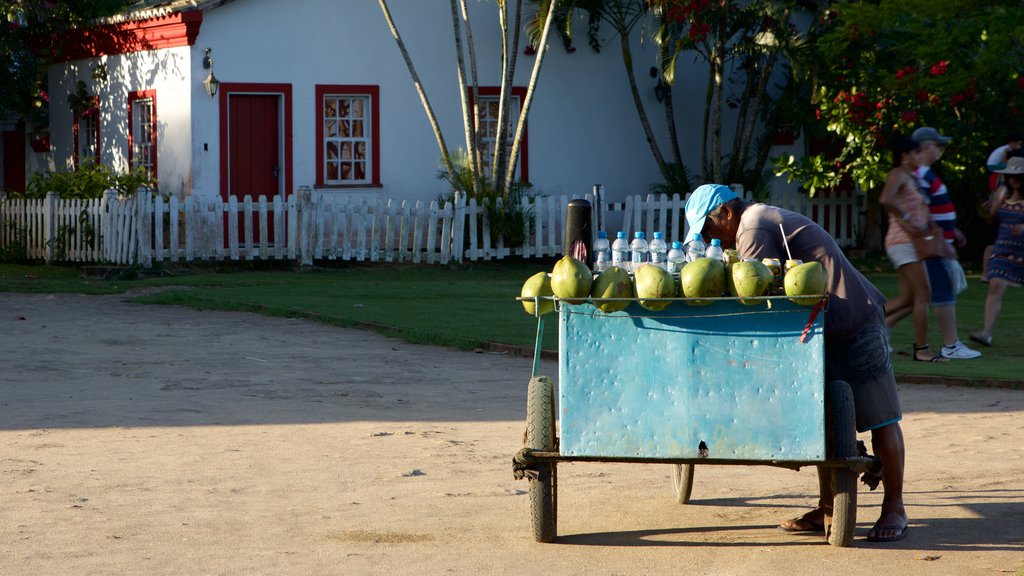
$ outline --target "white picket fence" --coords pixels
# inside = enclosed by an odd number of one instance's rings
[[[482,205],[460,198],[448,203],[380,199],[349,202],[302,187],[289,197],[228,199],[189,196],[182,201],[142,193],[130,198],[120,198],[113,190],[99,200],[65,200],[52,193],[44,199],[0,199],[0,249],[22,246],[28,258],[50,261],[95,262],[148,266],[163,262],[200,261],[296,260],[305,265],[331,260],[441,264],[489,259],[550,257],[562,254],[566,209],[571,196],[524,198],[522,209],[534,217],[524,230],[526,240],[522,246],[506,247],[504,237],[493,238]],[[668,242],[685,240],[684,197],[660,195],[629,195],[623,203],[609,204],[588,194],[579,196],[594,204],[592,230],[621,217],[621,229],[631,238],[634,231],[663,231]],[[856,243],[856,204],[853,198],[812,199],[790,207],[808,215],[828,229],[844,231],[836,240],[844,247]]]

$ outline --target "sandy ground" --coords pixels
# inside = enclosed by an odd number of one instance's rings
[[[411,345],[364,332],[344,330],[300,320],[127,304],[117,297],[0,294],[0,573],[7,575],[59,575],[577,574],[581,575],[690,574],[1024,574],[1024,391],[902,385],[908,453],[906,495],[912,522],[907,540],[879,546],[862,540],[878,513],[880,492],[861,491],[855,546],[841,549],[828,546],[820,536],[792,536],[774,529],[779,520],[802,512],[815,498],[815,473],[758,466],[698,466],[692,504],[682,506],[673,502],[669,465],[563,463],[559,468],[559,543],[539,545],[531,538],[527,482],[512,480],[510,457],[521,444],[531,360]],[[556,365],[545,361],[541,371],[555,375]]]

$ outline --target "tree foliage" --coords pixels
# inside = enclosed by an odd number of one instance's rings
[[[52,58],[60,56],[61,40],[68,30],[87,23],[97,18],[115,13],[131,4],[130,0],[0,0],[0,117],[23,117],[36,127],[48,125],[48,97],[45,87],[45,70]]]
[[[816,24],[821,30],[814,43],[812,66],[803,77],[805,112],[804,139],[828,142],[825,151],[798,156],[783,156],[776,161],[781,173],[801,182],[811,191],[835,186],[848,177],[866,192],[880,186],[890,165],[886,148],[894,135],[909,135],[916,127],[931,126],[953,139],[943,159],[944,178],[956,196],[962,197],[984,186],[984,163],[989,152],[1002,143],[1007,132],[1020,127],[1024,104],[1024,13],[1019,2],[1002,0],[881,0],[877,2],[840,2],[823,12]]]

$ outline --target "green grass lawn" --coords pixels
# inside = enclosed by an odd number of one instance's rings
[[[546,260],[483,262],[456,267],[428,266],[355,266],[299,272],[274,270],[248,270],[202,267],[129,280],[82,280],[77,267],[0,264],[0,292],[113,294],[146,287],[166,287],[162,291],[132,297],[132,302],[181,305],[198,309],[241,310],[270,315],[305,317],[340,326],[373,329],[413,342],[472,349],[491,342],[534,348],[537,323],[515,299],[524,280],[535,272],[550,269],[555,259]],[[933,375],[980,381],[990,379],[1024,380],[1024,347],[1016,344],[1015,335],[1024,334],[1024,290],[1008,290],[991,348],[982,348],[982,359],[935,364],[912,362],[912,326],[909,318],[896,327],[892,336],[894,370],[901,375]],[[969,269],[969,288],[958,300],[959,331],[962,339],[981,326],[986,288]],[[877,259],[859,262],[870,279],[888,296],[896,295],[897,276]],[[557,323],[551,315],[545,325],[543,341],[545,349],[557,349]],[[930,327],[933,347],[941,344],[933,318]]]

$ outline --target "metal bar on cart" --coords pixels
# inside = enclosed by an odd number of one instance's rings
[[[539,367],[542,349],[542,339],[543,335],[544,319],[543,315],[537,315],[537,331],[535,341],[534,360],[533,362],[532,377],[536,378],[539,374]],[[535,306],[535,310],[539,310],[539,297]]]
[[[831,459],[823,461],[793,461],[771,460],[731,459],[717,459],[711,458],[689,459],[645,457],[640,458],[593,456],[564,456],[557,452],[548,452],[523,449],[516,457],[525,462],[598,462],[621,463],[671,464],[716,465],[765,465],[793,469],[797,469],[807,466],[818,466],[830,468],[847,468],[857,473],[867,472],[873,462],[871,458],[858,456],[839,459]]]

